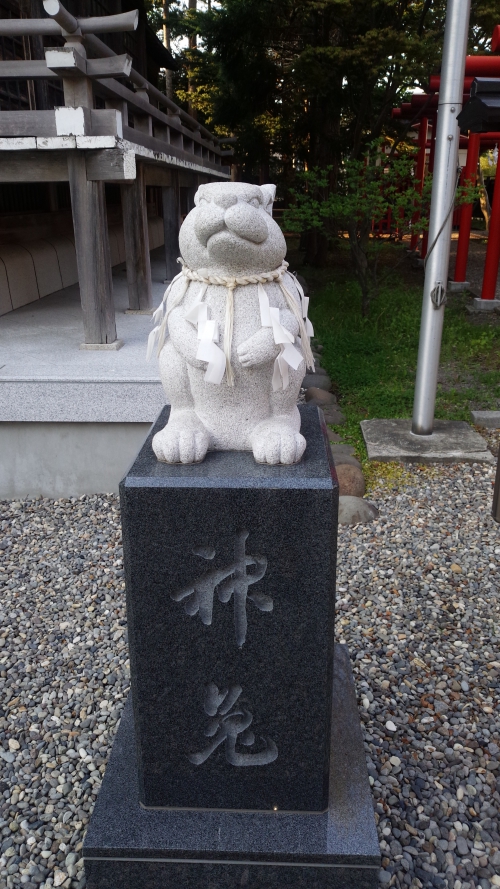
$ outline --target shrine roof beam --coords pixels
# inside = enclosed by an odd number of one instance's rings
[[[459,114],[457,118],[461,131],[470,131],[474,133],[490,132],[491,125],[500,124],[500,78],[491,79],[485,78],[476,78],[471,89],[471,99]]]
[[[85,18],[75,18],[56,0],[45,0],[44,7],[50,17],[46,19],[0,19],[0,36],[12,37],[19,36],[65,36],[79,31],[82,35],[90,33],[110,33],[136,30],[138,23],[138,9],[116,15]],[[54,9],[54,14],[50,11]]]
[[[178,116],[190,130],[199,132],[207,138],[216,142],[223,141],[214,136],[208,129],[201,125],[190,115],[178,106],[170,99],[148,81],[132,67],[129,77],[133,84],[139,89],[147,91],[148,95],[173,114]],[[93,35],[87,35],[84,39],[84,44],[97,55],[111,57],[116,54],[98,38]]]
[[[429,92],[434,93],[438,93],[440,87],[441,79],[440,75],[432,75],[429,79]],[[468,76],[464,78],[464,93],[469,93],[474,77],[472,76]]]
[[[407,104],[414,109],[420,109],[425,107],[425,109],[437,109],[439,100],[439,97],[437,93],[431,94],[414,94],[412,97],[411,102],[407,103],[402,103],[402,107],[406,107]],[[464,103],[468,101],[470,97],[470,93],[468,92],[463,94],[462,101]]]

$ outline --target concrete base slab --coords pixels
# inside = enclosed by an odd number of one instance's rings
[[[500,411],[486,410],[480,410],[474,411],[471,411],[471,420],[475,425],[490,429],[500,429]]]
[[[399,461],[406,463],[452,463],[459,462],[495,464],[495,459],[488,449],[485,440],[464,421],[451,421],[435,420],[433,435],[424,436],[414,435],[411,431],[412,420],[407,419],[373,419],[360,422],[367,450],[369,459],[382,462]]]
[[[470,282],[464,281],[465,282],[448,281],[447,288],[447,292],[462,292],[470,289]]]
[[[127,471],[150,428],[151,423],[135,422],[94,423],[88,422],[68,423],[54,422],[13,422],[0,424],[0,500],[17,499],[40,496],[58,499],[100,493],[117,493],[121,479]]]
[[[86,351],[111,351],[109,350],[117,351],[122,348],[124,344],[123,340],[116,339],[113,343],[94,344],[88,343],[84,343],[80,344],[79,349]]]
[[[475,297],[473,301],[472,307],[469,308],[473,312],[491,312],[495,311],[500,310],[500,300],[487,300]]]

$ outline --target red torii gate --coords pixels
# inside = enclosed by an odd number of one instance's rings
[[[415,94],[410,102],[401,104],[400,108],[393,109],[392,118],[408,118],[413,111],[417,119],[420,108],[423,116],[415,121],[415,125],[419,126],[418,151],[416,173],[417,188],[421,194],[425,173],[426,149],[430,148],[428,171],[433,172],[436,124],[437,93],[440,86],[440,75],[432,75],[429,82],[429,93]],[[500,188],[496,188],[493,201],[481,299],[494,299],[500,259]],[[460,148],[468,147],[466,164],[462,177],[463,185],[468,182],[475,183],[477,165],[481,148],[492,147],[500,141],[500,133],[491,133],[471,134],[467,137],[460,136]],[[461,208],[454,283],[464,284],[465,280],[470,239],[473,204],[465,204]],[[470,87],[475,77],[487,76],[500,78],[500,56],[466,56],[463,105],[470,99]],[[494,29],[491,46],[493,52],[500,50],[500,24]],[[427,253],[427,231],[423,236],[420,256],[423,260]],[[418,243],[418,235],[413,235],[411,241],[411,249],[415,249]],[[431,123],[430,144],[426,136]],[[420,217],[416,213],[415,222]]]

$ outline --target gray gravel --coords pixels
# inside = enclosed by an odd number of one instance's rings
[[[43,499],[18,503],[0,503],[0,687],[2,692],[0,715],[0,830],[1,836],[0,887],[85,887],[81,853],[83,835],[98,791],[117,723],[128,689],[128,676],[121,540],[117,499],[113,497],[89,497],[55,502]]]
[[[383,859],[381,886],[457,888],[500,886],[500,837],[498,831],[500,736],[500,607],[497,576],[500,550],[500,528],[490,518],[493,472],[492,468],[463,466],[408,470],[398,492],[385,486],[369,493],[381,513],[374,524],[340,527],[337,637],[348,643],[353,661]],[[80,855],[83,836],[101,780],[128,687],[128,671],[121,542],[117,498],[101,496],[61,501],[39,500],[0,504],[0,670],[2,694],[0,716],[0,887],[85,887]]]
[[[353,661],[383,859],[380,885],[461,889],[500,886],[499,788],[500,732],[500,610],[499,583],[500,528],[490,517],[494,469],[476,465],[407,470],[405,486],[398,493],[383,487],[369,494],[380,510],[380,519],[374,524],[340,528],[337,635],[348,643]]]

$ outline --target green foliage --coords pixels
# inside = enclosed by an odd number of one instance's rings
[[[157,33],[161,31],[163,27],[163,4],[156,1],[158,0],[144,0],[144,6],[146,11],[148,22],[152,29]]]
[[[361,295],[359,286],[352,273],[346,270],[341,254],[337,254],[337,266],[322,272],[323,284],[314,290],[310,305],[310,313],[318,340],[323,344],[322,363],[334,382],[347,423],[339,431],[364,454],[364,447],[359,426],[360,420],[371,418],[409,418],[412,414],[421,312],[422,284],[409,284],[403,269],[394,272],[381,288],[376,308],[369,317],[363,318],[360,311]],[[472,326],[462,300],[455,296],[446,307],[441,358],[441,381],[437,391],[436,418],[470,420],[470,406],[484,409],[495,408],[500,394],[500,326]],[[384,244],[385,265],[393,264],[402,248]]]
[[[335,239],[348,237],[351,261],[362,295],[362,314],[367,315],[372,301],[377,297],[387,271],[381,278],[379,273],[380,243],[381,236],[376,224],[392,215],[391,236],[399,240],[407,233],[421,233],[428,225],[427,216],[433,176],[427,175],[421,190],[414,178],[415,147],[400,144],[398,153],[385,155],[383,139],[368,146],[366,157],[362,160],[346,158],[338,169],[334,180],[334,168],[330,166],[323,170],[318,168],[297,174],[297,187],[289,189],[294,204],[284,214],[284,227],[290,232],[305,233],[318,231],[331,243]],[[473,202],[479,194],[478,189],[469,183],[457,189],[456,205]]]
[[[390,161],[384,154],[373,152],[371,158],[365,160],[346,159],[338,171],[335,191],[331,190],[332,165],[323,170],[318,168],[297,175],[298,187],[289,190],[295,203],[285,213],[285,226],[291,231],[300,232],[316,229],[326,232],[330,236],[342,236],[354,220],[357,232],[375,220],[382,220],[391,209],[403,229],[407,226],[416,210],[420,208],[422,202],[412,180],[415,152],[411,149]]]
[[[277,179],[285,184],[293,180],[296,169],[339,165],[344,157],[362,158],[367,145],[384,133],[398,139],[406,133],[406,125],[390,119],[390,110],[417,86],[424,87],[440,62],[446,0],[261,0],[221,0],[211,8],[179,9],[170,16],[173,37],[198,35],[198,50],[185,52],[182,59],[190,80],[190,101],[207,120],[238,137],[238,152],[244,178]],[[473,0],[470,47],[475,51],[488,51],[485,42],[496,22],[493,0]]]
[[[380,244],[372,224],[387,218],[390,212],[399,238],[409,231],[421,231],[426,224],[423,218],[418,218],[423,204],[427,204],[431,181],[428,177],[422,195],[416,187],[413,177],[415,149],[408,147],[392,157],[385,156],[382,143],[374,143],[369,148],[370,154],[363,160],[347,158],[338,170],[335,183],[331,184],[333,167],[313,170],[298,174],[298,188],[290,189],[294,204],[285,212],[284,223],[286,230],[303,233],[318,230],[330,240],[348,236],[351,261],[362,295],[362,314],[366,315],[372,302],[378,295],[381,284],[379,273]]]
[[[480,160],[480,165],[482,174],[485,178],[489,177],[494,178],[496,177],[497,168],[497,164],[495,161],[495,157],[491,148],[490,150],[481,155]]]

